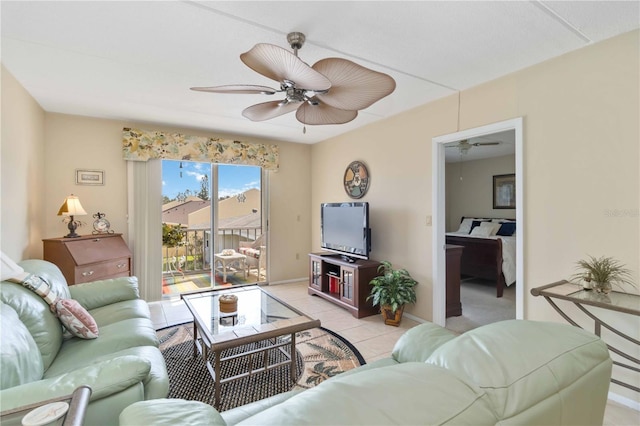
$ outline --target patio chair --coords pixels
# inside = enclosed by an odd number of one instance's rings
[[[266,269],[266,246],[264,242],[264,233],[254,241],[252,243],[251,241],[239,242],[239,248],[238,252],[246,256],[246,264],[249,271],[252,269],[256,269],[256,274],[259,279]]]

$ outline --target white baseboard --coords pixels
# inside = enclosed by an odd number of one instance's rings
[[[267,284],[270,285],[277,285],[286,284],[304,281],[308,282],[309,278],[307,277],[302,277],[304,278],[293,279],[277,281],[271,281]]]
[[[608,399],[637,411],[640,411],[640,402],[631,399],[611,392],[609,392],[608,395]]]
[[[420,323],[424,323],[429,322],[425,320],[416,316],[405,312],[404,314],[403,312],[403,317],[406,317],[410,319]]]

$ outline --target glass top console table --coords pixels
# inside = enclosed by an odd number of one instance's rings
[[[594,321],[594,333],[601,338],[601,332],[603,327],[624,339],[640,347],[640,341],[619,331],[615,328],[601,320],[598,316],[586,307],[590,306],[640,317],[640,295],[613,291],[607,294],[597,293],[592,290],[585,290],[579,285],[564,280],[531,289],[532,296],[542,296],[566,321],[575,326],[580,327],[576,322],[555,303],[554,299],[572,302],[577,308]],[[612,362],[616,365],[640,373],[640,359],[632,356],[620,349],[607,344],[610,351],[631,362],[633,364],[628,364],[617,361]],[[612,378],[611,382],[640,393],[640,387]]]

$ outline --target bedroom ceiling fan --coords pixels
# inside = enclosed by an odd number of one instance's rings
[[[253,105],[243,110],[242,115],[253,121],[265,121],[296,110],[296,119],[302,123],[311,125],[344,124],[356,118],[358,111],[364,109],[393,92],[396,86],[395,80],[388,75],[371,70],[346,59],[336,58],[323,59],[310,66],[298,58],[298,51],[305,43],[305,35],[299,32],[292,32],[287,35],[287,40],[294,53],[275,45],[263,43],[257,44],[247,52],[240,55],[242,62],[255,71],[281,84],[279,89],[256,85],[229,85],[210,87],[192,87],[191,90],[216,93],[284,95],[284,99]]]
[[[446,148],[456,148],[460,150],[460,154],[466,154],[471,148],[475,147],[484,146],[499,145],[500,143],[499,141],[495,141],[481,142],[470,143],[468,139],[463,139],[458,142],[458,144],[454,145],[446,146]]]

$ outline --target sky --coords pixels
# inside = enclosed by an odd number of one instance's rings
[[[162,167],[162,195],[174,199],[179,192],[183,192],[188,189],[195,195],[201,190],[201,181],[205,174],[209,175],[209,182],[212,181],[210,174],[210,163],[205,163],[186,161],[163,160]],[[260,189],[260,167],[253,166],[225,165],[218,165],[219,185],[218,193],[219,197],[232,196],[240,193],[252,188]],[[183,168],[179,167],[182,162]]]

